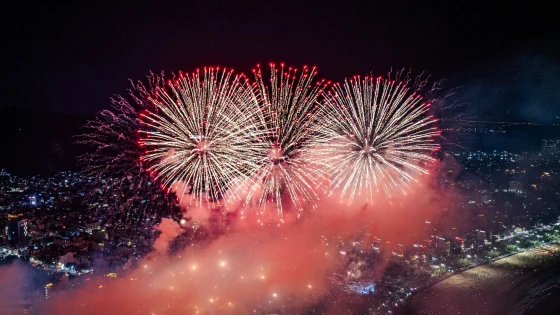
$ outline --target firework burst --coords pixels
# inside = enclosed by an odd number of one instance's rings
[[[302,211],[304,202],[317,200],[317,196],[308,163],[304,157],[304,153],[308,148],[312,135],[312,125],[316,122],[315,117],[318,107],[318,99],[327,84],[325,81],[314,81],[317,69],[304,67],[300,73],[294,68],[270,64],[270,78],[264,78],[260,66],[253,70],[256,80],[256,94],[263,112],[263,118],[265,122],[266,137],[262,138],[267,148],[265,158],[258,171],[253,177],[253,186],[248,189],[246,205],[256,203],[260,208],[260,212],[264,211],[267,203],[273,204],[278,214],[282,218],[285,206],[281,195],[285,195],[290,200],[295,210]]]
[[[315,175],[328,174],[328,189],[330,194],[339,189],[341,200],[347,200],[350,204],[357,195],[366,194],[370,202],[374,200],[374,194],[381,191],[390,197],[397,191],[406,192],[410,182],[416,181],[415,175],[428,173],[427,164],[433,160],[430,153],[439,148],[433,138],[440,133],[433,124],[437,121],[428,114],[430,104],[422,102],[422,98],[409,88],[405,83],[379,78],[357,76],[345,81],[342,85],[336,84],[330,92],[326,93],[321,109],[322,124],[317,125],[314,141],[307,158],[313,161],[321,171]]]
[[[149,75],[147,87],[140,82],[133,84],[128,97],[117,95],[111,99],[112,108],[100,112],[95,119],[87,122],[84,127],[85,132],[77,137],[77,143],[88,146],[93,150],[79,157],[78,163],[85,175],[92,179],[88,189],[89,193],[87,197],[91,200],[92,210],[106,215],[114,221],[119,221],[133,230],[138,229],[143,229],[145,225],[151,225],[162,216],[174,215],[179,212],[176,202],[168,195],[151,179],[138,159],[142,152],[141,148],[137,145],[139,123],[137,119],[138,110],[148,106],[147,97],[152,89],[161,84],[163,75]]]
[[[230,195],[244,185],[260,164],[259,156],[264,156],[264,144],[258,139],[264,131],[262,116],[252,86],[248,83],[243,75],[234,75],[232,70],[213,68],[205,68],[192,74],[180,74],[176,80],[170,81],[166,88],[159,88],[150,99],[154,108],[141,113],[143,139],[139,143],[148,149],[141,159],[149,165],[148,170],[167,190],[175,189],[180,199],[187,193],[197,204],[222,200],[228,190]],[[182,183],[178,189],[172,186],[178,183]]]

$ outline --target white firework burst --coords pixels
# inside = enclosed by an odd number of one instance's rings
[[[168,190],[178,182],[181,191],[176,191],[180,199],[185,194],[190,194],[198,203],[221,200],[228,191],[239,191],[260,165],[259,156],[264,156],[264,145],[259,138],[263,132],[262,116],[252,87],[243,75],[234,75],[232,70],[213,68],[206,68],[191,74],[180,74],[176,80],[170,81],[167,89],[158,89],[151,98],[154,108],[141,114],[144,125],[141,131],[145,136],[140,143],[148,148],[142,158],[149,166],[149,170]]]
[[[315,81],[316,69],[304,66],[300,73],[295,68],[285,67],[283,63],[278,67],[274,64],[270,64],[270,78],[264,78],[260,68],[253,70],[256,78],[256,91],[265,121],[265,129],[269,134],[263,139],[268,149],[264,162],[253,178],[253,186],[248,190],[246,205],[256,203],[262,214],[269,202],[275,209],[281,219],[287,206],[298,211],[302,211],[304,202],[312,202],[318,199],[313,181],[312,173],[304,156],[312,137],[312,125],[316,122],[315,117],[318,107],[318,99],[328,82],[322,81]],[[289,200],[292,205],[283,205]],[[287,196],[283,202],[282,195]]]
[[[428,173],[427,166],[433,159],[430,154],[439,148],[433,137],[440,133],[435,126],[436,119],[429,115],[429,104],[422,102],[422,98],[403,83],[380,78],[358,76],[345,80],[343,85],[335,84],[331,91],[325,95],[321,109],[322,124],[316,126],[313,144],[308,152],[308,158],[316,164],[320,170],[317,175],[325,174],[328,178],[328,182],[318,181],[320,185],[326,185],[330,195],[335,191],[339,191],[341,200],[351,203],[358,194],[366,193],[370,202],[374,200],[374,195],[380,191],[390,197],[396,191],[406,192],[410,182],[417,180],[415,175]]]

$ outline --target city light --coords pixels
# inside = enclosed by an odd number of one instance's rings
[[[317,312],[315,306],[351,312],[359,299],[373,312],[387,314],[410,303],[415,291],[436,292],[443,287],[479,293],[463,295],[478,298],[486,282],[495,280],[499,268],[509,283],[497,281],[500,290],[525,277],[527,270],[539,270],[560,253],[560,239],[557,183],[560,175],[556,140],[544,139],[541,147],[532,151],[474,150],[464,146],[447,149],[435,108],[446,102],[431,98],[426,80],[417,81],[402,71],[392,78],[354,76],[339,84],[315,79],[315,67],[294,68],[273,64],[264,71],[257,67],[252,78],[218,67],[177,74],[170,80],[134,84],[130,99],[115,96],[115,105],[87,125],[97,131],[83,136],[81,144],[95,144],[95,153],[82,157],[83,173],[63,172],[50,176],[16,176],[0,169],[0,227],[0,259],[21,259],[23,263],[50,276],[40,283],[47,309],[101,314],[122,307],[131,312],[166,313],[236,313]],[[492,121],[492,127],[452,126],[448,131],[504,134],[510,125]],[[3,280],[11,288],[19,281]]]

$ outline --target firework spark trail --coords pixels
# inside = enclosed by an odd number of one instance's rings
[[[468,128],[472,126],[472,121],[473,114],[469,108],[469,103],[461,88],[457,87],[449,89],[444,88],[444,80],[431,80],[431,76],[421,73],[418,75],[413,75],[412,70],[403,69],[395,71],[392,68],[387,78],[402,82],[417,94],[421,94],[425,102],[430,103],[430,113],[441,120],[438,123],[438,127],[442,134],[439,139],[439,143],[442,148],[442,153],[458,147],[466,150],[464,143],[473,140],[465,133],[459,135],[453,130],[459,128]]]
[[[265,121],[265,129],[270,131],[264,141],[268,148],[266,160],[255,175],[252,187],[248,190],[245,206],[253,203],[253,197],[262,214],[265,210],[266,203],[271,202],[275,205],[278,216],[282,219],[285,208],[282,201],[282,194],[286,191],[296,211],[303,211],[303,201],[313,201],[318,199],[308,163],[303,157],[312,136],[310,132],[314,123],[314,116],[318,110],[317,101],[328,82],[313,80],[316,74],[316,69],[305,66],[299,75],[297,69],[290,67],[286,67],[282,63],[279,68],[274,64],[270,64],[270,81],[264,79],[260,66],[253,70],[256,80],[256,90],[257,96],[264,113],[262,117]]]
[[[101,111],[95,119],[87,122],[84,127],[85,133],[78,136],[76,142],[93,148],[93,150],[79,157],[77,162],[86,176],[94,178],[89,188],[91,203],[96,206],[92,210],[106,213],[118,220],[126,220],[125,225],[133,228],[143,228],[144,224],[153,225],[149,220],[159,216],[166,215],[178,211],[173,200],[150,179],[138,159],[143,150],[137,145],[137,132],[139,125],[137,118],[138,110],[146,107],[148,103],[146,98],[150,91],[161,84],[163,75],[151,75],[147,77],[148,87],[141,83],[131,83],[133,88],[129,90],[129,98],[118,95],[111,99],[112,105],[111,109]]]
[[[149,164],[149,171],[169,190],[173,184],[180,182],[184,183],[182,191],[177,193],[180,199],[186,194],[191,194],[198,204],[220,200],[229,191],[238,191],[262,163],[258,157],[265,157],[265,146],[259,138],[265,131],[262,125],[263,119],[252,87],[243,75],[234,75],[232,70],[213,68],[206,68],[191,74],[180,74],[177,80],[170,82],[167,89],[159,88],[151,100],[156,109],[144,112],[140,115],[144,125],[140,132],[145,136],[139,143],[147,147],[147,151],[141,159]]]
[[[243,212],[257,204],[257,214],[264,214],[268,204],[272,204],[280,218],[291,208],[301,213],[306,202],[313,206],[318,197],[316,190],[326,176],[351,200],[362,191],[381,190],[390,196],[395,186],[404,190],[414,178],[413,173],[426,173],[423,163],[432,160],[426,153],[438,147],[430,139],[438,132],[430,126],[434,120],[426,116],[426,104],[421,104],[416,92],[437,93],[440,85],[429,86],[427,78],[413,77],[401,70],[395,76],[403,82],[355,78],[335,87],[332,93],[323,93],[329,82],[313,80],[317,70],[304,67],[300,73],[294,68],[270,64],[270,77],[265,78],[259,67],[254,70],[255,82],[251,85],[244,75],[234,75],[232,70],[209,68],[190,74],[180,74],[166,85],[162,76],[150,76],[148,89],[141,83],[134,84],[130,93],[133,103],[120,96],[113,99],[113,110],[102,111],[96,120],[87,123],[86,128],[95,131],[81,136],[80,142],[94,146],[97,151],[83,156],[80,161],[88,174],[110,174],[110,187],[120,186],[131,192],[142,186],[160,183],[163,189],[158,195],[174,190],[180,199],[187,195],[198,204],[221,201],[227,206],[230,201],[244,200]],[[144,165],[152,177],[144,176]],[[130,201],[127,194],[117,194]]]
[[[370,202],[374,200],[374,193],[382,191],[390,198],[395,188],[405,193],[410,181],[415,181],[414,174],[427,174],[426,163],[432,161],[430,153],[439,147],[432,138],[440,133],[433,124],[437,121],[428,114],[430,104],[422,103],[422,98],[407,87],[404,83],[378,78],[357,76],[345,81],[342,85],[336,84],[330,92],[326,94],[321,109],[322,124],[316,126],[315,131],[316,136],[307,157],[318,165],[319,171],[314,175],[328,174],[330,183],[328,188],[331,195],[336,188],[340,189],[341,202],[346,196],[349,203],[362,192],[367,193]]]

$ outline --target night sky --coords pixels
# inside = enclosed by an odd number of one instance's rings
[[[190,71],[205,65],[219,65],[247,72],[257,63],[280,61],[296,66],[305,64],[318,66],[319,76],[335,81],[354,74],[385,74],[392,68],[411,68],[418,73],[424,71],[439,79],[446,79],[449,88],[459,86],[469,99],[469,112],[491,118],[542,122],[546,124],[558,121],[560,114],[560,16],[551,4],[539,4],[533,1],[516,6],[511,2],[495,5],[473,1],[446,1],[428,5],[419,1],[404,3],[368,1],[361,5],[347,0],[334,6],[325,1],[294,5],[287,2],[261,1],[250,5],[235,1],[224,4],[209,5],[204,1],[182,1],[169,6],[141,0],[137,5],[80,1],[72,4],[22,2],[3,11],[4,72],[0,107],[2,139],[10,153],[1,155],[0,166],[9,168],[17,160],[22,167],[29,155],[47,156],[56,151],[66,162],[53,162],[52,170],[72,162],[75,149],[68,144],[71,136],[86,118],[109,106],[109,97],[128,88],[128,79],[143,79],[149,71],[170,73],[177,70]],[[41,161],[39,169],[49,163]]]

